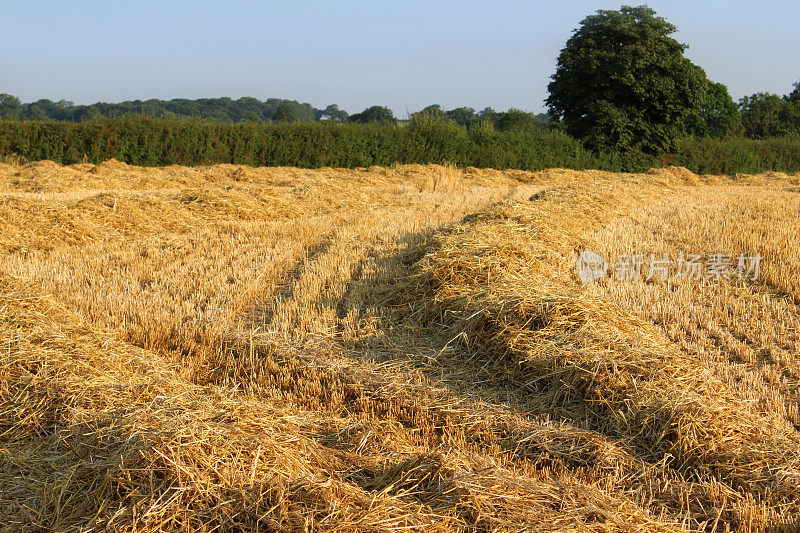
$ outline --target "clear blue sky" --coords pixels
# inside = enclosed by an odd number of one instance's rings
[[[104,101],[240,96],[291,98],[320,107],[334,102],[353,114],[370,105],[387,105],[400,116],[437,102],[447,109],[462,106],[543,110],[546,87],[560,49],[581,20],[598,9],[618,9],[622,3],[603,1],[526,1],[318,1],[85,1],[3,0],[0,27],[0,92],[12,93],[26,103],[42,98],[72,100],[76,105]],[[659,0],[647,4],[678,27],[677,39],[691,46],[686,54],[706,71],[711,79],[727,84],[734,99],[760,91],[786,94],[800,77],[800,0],[747,1]]]

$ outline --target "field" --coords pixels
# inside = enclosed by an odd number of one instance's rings
[[[0,531],[120,531],[798,531],[800,519],[800,175],[698,176],[678,166],[631,175],[554,169],[536,173],[414,164],[351,170],[232,166],[142,168],[114,161],[63,166],[47,161],[0,167]],[[584,286],[576,274],[576,257],[587,249],[613,260],[629,253],[671,257],[730,253],[730,270],[698,279],[673,275],[638,279],[604,278]],[[736,272],[738,254],[761,257],[758,271]]]

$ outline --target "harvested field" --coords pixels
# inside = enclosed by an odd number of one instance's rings
[[[0,164],[0,531],[792,531],[800,530],[800,230],[800,175],[698,176],[678,167],[633,174],[562,170],[531,172],[411,165],[354,170],[239,167],[235,166],[142,168],[111,161],[98,165]],[[738,254],[761,254],[758,274],[602,280],[583,286],[575,271],[580,251],[590,249],[610,259],[625,254],[663,256],[728,253],[732,271]]]

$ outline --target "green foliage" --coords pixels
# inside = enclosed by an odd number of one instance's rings
[[[703,101],[699,112],[695,117],[696,121],[691,128],[694,134],[699,137],[710,136],[719,138],[741,133],[741,118],[739,109],[730,96],[726,86],[720,83],[709,82],[706,97]]]
[[[348,120],[351,122],[363,124],[370,123],[382,123],[393,124],[397,122],[391,110],[385,107],[379,106],[370,106],[360,113],[348,116]]]
[[[490,145],[497,136],[497,131],[492,120],[484,119],[479,119],[478,121],[473,123],[469,130],[470,141],[479,145]]]
[[[478,116],[481,121],[490,121],[494,122],[495,119],[498,113],[490,107],[485,107],[482,111],[478,113]]]
[[[425,128],[434,125],[446,125],[457,126],[457,123],[448,118],[448,116],[442,111],[438,105],[425,107],[422,111],[411,114],[411,119],[409,125],[412,128]]]
[[[800,142],[789,138],[775,138],[763,140],[757,140],[733,137],[724,139],[707,137],[702,139],[683,139],[677,142],[677,152],[670,156],[668,163],[685,167],[699,174],[732,175],[738,173],[757,173],[771,171],[778,171],[793,173],[800,171]]]
[[[549,167],[627,169],[617,156],[593,154],[563,133],[552,134],[538,129],[498,132],[489,120],[477,123],[468,129],[438,115],[423,113],[416,116],[406,128],[384,123],[355,124],[351,123],[288,122],[277,124],[251,123],[232,124],[202,120],[164,120],[140,117],[126,117],[95,122],[29,122],[9,121],[0,123],[0,155],[16,154],[30,160],[48,159],[64,164],[72,164],[84,160],[99,162],[113,158],[135,165],[154,166],[175,164],[190,165],[229,163],[259,166],[292,166],[315,168],[326,166],[351,168],[398,163],[450,163],[458,165],[503,168],[541,169]]]
[[[778,95],[767,93],[758,93],[751,96],[742,98],[740,102],[742,126],[746,136],[755,139],[766,139],[766,138],[800,134],[800,104],[796,104],[787,98],[782,98]]]
[[[461,107],[445,112],[446,117],[454,122],[463,126],[469,126],[479,120],[479,118],[474,109],[469,107]]]
[[[696,131],[686,131],[697,125],[698,117],[706,116],[702,107],[717,108],[725,105],[710,103],[705,72],[683,56],[686,46],[669,37],[677,28],[645,6],[635,7],[623,6],[619,11],[601,10],[583,20],[558,56],[557,69],[548,88],[550,93],[547,102],[552,116],[563,121],[567,132],[593,149],[632,150],[655,154],[673,149],[677,138]]]
[[[783,97],[775,94],[760,92],[741,99],[739,103],[743,133],[748,137],[754,139],[764,139],[774,137],[790,136],[795,137],[800,136],[800,81],[794,84],[794,90]]]
[[[282,102],[277,108],[271,119],[275,122],[291,122],[312,121],[315,117],[315,112],[311,109],[295,102]]]
[[[448,119],[438,106],[430,106],[420,112],[413,114],[410,123],[404,131],[408,139],[406,157],[410,160],[417,159],[444,162],[456,162],[469,153],[470,145],[467,129]]]
[[[316,115],[316,120],[320,120],[322,119],[334,121],[343,121],[347,119],[348,115],[347,111],[340,110],[337,104],[331,104],[324,109],[326,110],[319,111],[317,117]]]
[[[539,121],[535,115],[515,108],[511,108],[507,112],[498,114],[497,115],[494,120],[495,126],[499,131],[510,131],[516,129],[534,126],[538,125]]]
[[[287,120],[286,115],[291,120],[314,120],[325,112],[313,108],[310,104],[289,100],[271,98],[263,102],[251,97],[245,97],[235,100],[226,97],[194,100],[184,99],[176,99],[165,101],[154,99],[145,101],[137,100],[115,103],[107,103],[99,102],[88,106],[82,105],[77,106],[67,101],[54,102],[44,99],[28,104],[21,104],[18,99],[10,95],[0,95],[0,118],[18,120],[47,120],[70,121],[96,120],[102,118],[117,118],[125,116],[144,116],[167,119],[176,118],[202,118],[226,122],[271,121],[281,106],[292,108],[281,112],[284,116],[279,120]],[[4,99],[7,103],[8,109],[4,109]]]
[[[785,100],[790,103],[800,105],[800,80],[793,85],[794,87],[793,91],[784,97]]]
[[[750,140],[738,138],[692,140],[684,139],[677,141],[676,152],[660,160],[650,155],[631,150],[620,152],[591,151],[564,132],[536,127],[498,131],[491,120],[478,121],[467,128],[437,114],[424,113],[416,116],[406,128],[384,123],[355,124],[351,123],[291,122],[271,124],[253,122],[234,124],[203,120],[164,120],[140,117],[127,117],[90,122],[36,122],[0,121],[0,156],[18,155],[28,160],[48,159],[64,164],[73,164],[85,159],[95,163],[114,158],[134,165],[149,166],[231,163],[258,166],[336,167],[351,168],[397,163],[449,163],[461,166],[539,170],[547,168],[599,169],[611,171],[640,171],[663,164],[678,164],[700,173],[727,173],[778,170],[788,172],[800,172],[800,142],[790,139]]]
[[[426,120],[435,120],[439,122],[446,122],[450,120],[446,113],[442,110],[440,104],[434,104],[426,107],[420,111],[411,115],[412,122],[416,117],[426,117]]]
[[[0,94],[0,119],[13,120],[17,120],[21,118],[21,104],[19,99],[12,95],[3,93],[4,94]]]

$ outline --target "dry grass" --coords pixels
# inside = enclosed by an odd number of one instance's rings
[[[411,165],[350,171],[234,167],[138,169],[113,161],[98,165],[0,164],[0,488],[0,527],[8,531],[312,530],[317,531],[793,531],[800,525],[800,196],[800,178],[782,175],[711,177],[671,168],[634,176],[552,169],[538,173]],[[573,272],[576,254],[586,248],[605,254],[760,252],[764,258],[758,281],[603,281],[583,287]]]

